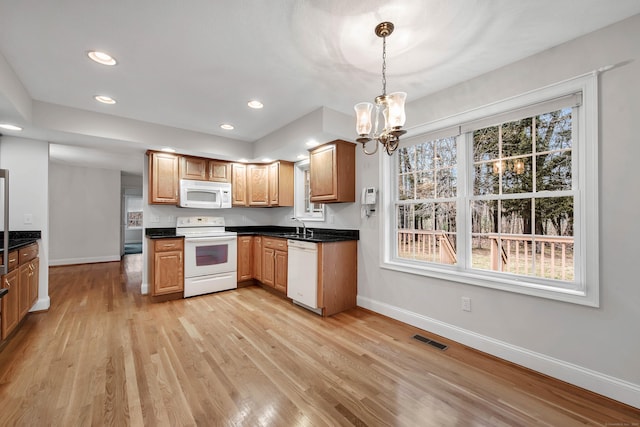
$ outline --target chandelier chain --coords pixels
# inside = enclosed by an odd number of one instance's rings
[[[383,51],[382,60],[383,58],[382,65],[382,95],[385,96],[386,94],[386,37],[383,37]]]

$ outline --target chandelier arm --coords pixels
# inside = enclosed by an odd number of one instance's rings
[[[372,155],[376,153],[378,150],[378,143],[377,145],[378,140],[377,139],[373,139],[375,148],[373,151],[369,152],[366,149],[366,142],[363,142],[362,145],[363,152],[368,155]]]

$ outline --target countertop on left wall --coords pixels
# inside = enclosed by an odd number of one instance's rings
[[[13,250],[21,248],[30,244],[34,243],[41,238],[41,231],[9,231],[9,250]],[[0,231],[0,241],[2,241],[5,233]],[[0,243],[0,253],[3,253],[4,249]]]

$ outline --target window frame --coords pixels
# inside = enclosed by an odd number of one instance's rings
[[[577,187],[571,190],[575,191],[574,246],[576,260],[575,275],[576,288],[569,289],[552,286],[537,278],[513,277],[494,272],[467,268],[463,265],[447,265],[400,259],[396,257],[395,218],[396,156],[379,156],[382,221],[380,223],[380,234],[384,243],[380,255],[380,267],[386,269],[522,294],[595,307],[599,307],[599,264],[598,189],[599,172],[598,163],[598,72],[593,72],[437,120],[409,129],[401,144],[406,146],[419,137],[424,141],[445,135],[452,136],[458,130],[457,142],[458,154],[458,199],[465,208],[457,210],[458,251],[467,251],[465,258],[470,259],[471,222],[468,208],[471,180],[468,163],[472,160],[470,133],[459,133],[466,124],[523,110],[541,103],[580,92],[582,97],[582,104],[574,110],[576,121],[573,132],[576,137],[572,144],[573,153],[572,166],[575,172]]]
[[[294,217],[304,221],[310,221],[325,222],[325,204],[319,203],[322,207],[320,212],[307,212],[305,204],[307,199],[310,197],[310,193],[305,195],[305,184],[304,173],[309,170],[310,161],[308,158],[295,163],[294,166]]]

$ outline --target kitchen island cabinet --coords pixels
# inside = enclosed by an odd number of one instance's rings
[[[19,270],[16,269],[2,276],[2,287],[8,290],[8,292],[1,300],[2,309],[1,316],[1,332],[3,340],[7,338],[16,327],[20,321],[19,294]]]

